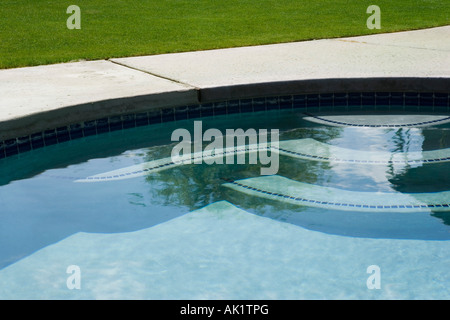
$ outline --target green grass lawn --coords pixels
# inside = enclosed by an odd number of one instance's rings
[[[117,57],[155,54],[284,42],[358,35],[432,27],[450,24],[450,0],[378,0],[374,1],[356,0],[133,0],[0,0],[0,68],[5,68],[64,62],[82,59],[90,60]],[[367,15],[366,10],[371,3],[381,7],[381,30],[369,30],[366,26]],[[75,4],[81,8],[81,30],[69,30],[66,26],[66,21],[70,15],[66,13],[67,6]]]

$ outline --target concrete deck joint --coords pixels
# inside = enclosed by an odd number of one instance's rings
[[[130,66],[126,64],[111,59],[107,59],[106,61],[119,65],[123,67],[131,69],[145,73],[154,77],[160,78],[163,79],[192,88],[198,90],[200,90],[200,88],[190,84],[182,82],[178,80],[164,76],[160,74],[153,73],[139,68]]]

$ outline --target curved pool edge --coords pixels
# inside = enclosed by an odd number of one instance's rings
[[[448,77],[365,77],[343,78],[303,79],[299,80],[277,81],[258,83],[234,84],[218,87],[214,87],[199,89],[200,103],[208,103],[226,100],[252,99],[252,98],[276,96],[308,94],[363,93],[380,93],[395,92],[404,93],[408,92],[415,93],[450,93],[450,76]]]
[[[291,43],[115,59],[66,63],[42,66],[0,70],[0,158],[34,148],[32,139],[40,140],[35,145],[72,140],[71,131],[81,129],[83,135],[126,128],[146,124],[230,113],[301,107],[295,99],[305,100],[307,106],[367,106],[380,104],[402,106],[412,101],[412,105],[438,107],[438,111],[449,113],[450,71],[446,69],[450,50],[445,40],[450,34],[450,26],[422,30],[337,39],[326,39]],[[229,106],[238,103],[237,111]],[[261,98],[266,100],[261,108]]]
[[[358,93],[377,94],[388,94],[393,92],[402,93],[449,94],[450,78],[399,78],[373,78],[321,79],[278,81],[259,83],[253,83],[215,87],[200,89],[178,90],[126,97],[109,99],[74,105],[64,105],[58,108],[47,110],[40,110],[29,114],[0,121],[0,141],[28,136],[33,134],[88,121],[94,121],[104,118],[149,112],[181,107],[238,100],[300,95],[325,95]]]

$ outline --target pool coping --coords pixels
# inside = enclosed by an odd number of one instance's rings
[[[246,47],[94,61],[84,61],[44,66],[0,70],[0,94],[3,102],[0,106],[0,142],[27,136],[88,121],[145,113],[189,106],[200,106],[223,101],[315,94],[386,93],[406,93],[447,94],[447,111],[450,88],[450,48],[445,40],[450,38],[450,26],[395,33],[336,39],[325,39],[283,44]]]

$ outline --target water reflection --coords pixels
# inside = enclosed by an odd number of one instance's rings
[[[439,229],[440,221],[446,222],[446,214],[409,213],[408,215],[396,213],[355,213],[327,210],[321,212],[318,209],[292,205],[281,202],[243,194],[232,190],[226,190],[222,187],[223,179],[236,180],[259,176],[259,167],[246,165],[235,166],[227,165],[193,165],[163,172],[147,177],[147,182],[151,185],[150,192],[153,200],[162,204],[184,206],[193,211],[216,201],[227,200],[250,212],[323,232],[352,236],[421,239],[450,239],[449,231],[443,227]],[[443,163],[438,167],[416,163],[402,163],[371,165],[310,161],[281,156],[279,175],[301,182],[358,191],[377,192],[399,192],[410,193],[417,189],[422,193],[430,191],[427,179],[433,180],[429,175],[431,171],[441,172],[441,183],[430,190],[449,191],[448,163]],[[333,145],[358,150],[387,152],[404,154],[423,151],[423,145],[427,139],[423,129],[409,128],[382,129],[376,128],[340,128],[320,127],[294,129],[283,132],[282,139],[298,139],[311,138]],[[412,175],[414,180],[409,188],[401,191],[398,187],[409,173],[419,169],[425,171],[420,175]],[[156,155],[151,152],[146,160],[154,159]],[[395,225],[385,226],[395,220]],[[430,219],[431,216],[440,220]],[[341,221],[347,221],[344,226]]]
[[[318,231],[343,236],[410,239],[450,239],[449,213],[370,213],[337,211],[299,206],[248,195],[223,187],[224,179],[237,180],[260,176],[260,165],[188,165],[160,172],[141,178],[97,184],[77,184],[72,181],[94,174],[170,156],[170,133],[181,126],[192,127],[192,122],[187,121],[96,136],[52,146],[0,161],[0,245],[0,269],[42,248],[77,232],[126,232],[151,227],[220,200],[226,200],[252,213]],[[204,123],[209,128],[279,128],[282,140],[311,138],[321,142],[355,150],[405,152],[450,148],[449,129],[359,128],[331,127],[304,122],[298,112],[282,112],[259,115],[211,119]],[[350,190],[374,192],[391,191],[409,193],[443,191],[450,190],[450,163],[420,164],[371,165],[327,162],[293,158],[281,155],[279,175],[301,182]]]

